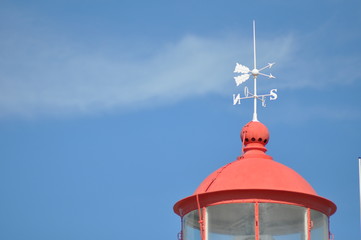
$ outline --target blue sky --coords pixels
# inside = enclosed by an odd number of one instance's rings
[[[361,87],[361,2],[336,0],[322,1],[165,1],[77,1],[11,1],[1,0],[0,6],[0,239],[12,240],[103,239],[175,239],[180,227],[180,219],[171,211],[175,202],[191,194],[205,177],[223,165],[236,159],[241,151],[239,132],[244,124],[252,119],[252,102],[247,102],[239,106],[232,106],[232,93],[243,93],[243,89],[234,85],[234,67],[236,62],[252,66],[252,20],[256,20],[258,61],[259,65],[276,62],[271,72],[277,79],[259,81],[259,91],[267,92],[274,87],[278,89],[278,101],[267,102],[267,108],[259,108],[259,120],[268,126],[271,134],[268,152],[276,160],[294,169],[309,181],[319,194],[335,202],[339,209],[331,219],[331,229],[336,239],[358,239],[360,235],[360,219],[357,159],[360,155]]]

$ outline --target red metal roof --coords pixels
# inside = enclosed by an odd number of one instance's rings
[[[269,158],[260,156],[249,157],[245,156],[240,158],[233,162],[217,170],[207,177],[199,186],[193,194],[199,194],[207,192],[222,191],[226,190],[259,189],[275,190],[290,191],[316,195],[315,191],[310,184],[295,171]]]
[[[257,121],[252,121],[244,126],[241,132],[241,139],[245,146],[244,149],[244,154],[235,161],[222,167],[207,177],[200,185],[197,189],[194,194],[199,194],[207,192],[216,191],[250,189],[258,189],[277,190],[298,192],[316,195],[315,191],[309,183],[301,176],[296,172],[290,168],[273,160],[271,156],[265,155],[266,149],[264,146],[268,143],[269,137],[269,132],[265,125]]]
[[[269,140],[269,132],[265,125],[257,121],[252,121],[245,125],[241,132],[241,139],[244,145],[244,154],[235,161],[228,164],[220,168],[208,176],[199,186],[196,190],[193,195],[178,202],[174,207],[175,213],[182,215],[196,208],[195,197],[203,204],[208,205],[218,202],[224,202],[251,199],[262,199],[268,201],[283,201],[293,204],[303,205],[323,212],[328,215],[333,214],[336,210],[336,205],[330,201],[319,196],[309,183],[300,175],[290,168],[275,161],[264,152],[268,151],[265,147]]]

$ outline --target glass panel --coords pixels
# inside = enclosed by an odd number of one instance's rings
[[[254,203],[235,203],[233,204],[224,204],[207,207],[207,218],[208,240],[254,240],[254,227],[255,223],[254,210]]]
[[[207,207],[206,225],[208,240],[255,240],[255,222],[254,203],[236,203],[232,204],[224,204]],[[307,228],[307,209],[302,207],[284,204],[266,203],[259,203],[259,216],[260,240],[307,240],[308,229]],[[311,240],[328,240],[328,217],[317,211],[311,209]],[[183,240],[202,240],[200,235],[198,210],[194,210],[183,217]]]
[[[195,210],[187,214],[183,217],[183,240],[200,240],[201,238],[199,224],[199,219],[198,210]]]
[[[264,203],[259,203],[259,210],[260,240],[306,240],[307,232],[307,209],[302,207],[284,204]]]
[[[317,211],[313,210],[311,210],[311,227],[312,225],[311,232],[311,240],[328,240],[328,220],[327,216]]]

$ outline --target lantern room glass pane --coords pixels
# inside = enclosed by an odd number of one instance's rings
[[[234,203],[232,204],[223,204],[207,207],[207,232],[208,240],[254,240],[255,217],[254,212],[254,203]]]
[[[259,203],[259,215],[260,237],[261,240],[307,240],[308,229],[307,228],[307,209],[302,207],[291,205],[284,204],[266,203]]]
[[[319,212],[314,210],[311,210],[311,240],[328,240],[329,231],[328,224],[328,217],[322,213]]]
[[[223,204],[206,207],[205,217],[205,234],[206,240],[255,240],[255,203],[232,203],[230,204]],[[287,204],[265,203],[259,203],[259,240],[308,240],[307,236],[309,232],[308,225],[308,217],[307,208]],[[310,209],[310,218],[311,222],[310,237],[311,240],[328,240],[329,232],[328,217],[324,214],[315,210]],[[183,217],[183,240],[201,240],[201,235],[199,225],[199,217],[198,210],[194,210]]]
[[[199,217],[198,210],[195,210],[187,214],[183,217],[183,228],[182,232],[183,236],[183,240],[201,240],[200,230],[199,223]]]

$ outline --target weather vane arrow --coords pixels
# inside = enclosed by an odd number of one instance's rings
[[[245,82],[252,76],[254,80],[254,93],[249,92],[247,87],[244,88],[244,92],[245,96],[243,97],[239,94],[233,94],[233,105],[240,104],[241,100],[245,99],[254,98],[254,106],[253,121],[258,121],[257,116],[257,100],[260,100],[262,102],[262,106],[265,107],[266,105],[265,103],[266,97],[270,97],[270,100],[277,100],[277,89],[272,89],[269,94],[257,95],[257,78],[259,75],[267,77],[271,79],[276,78],[271,74],[265,74],[260,72],[268,68],[270,69],[276,63],[268,63],[264,68],[257,69],[256,58],[256,48],[255,25],[255,21],[253,21],[253,39],[254,67],[251,71],[248,67],[241,64],[237,63],[235,68],[234,73],[242,73],[234,78],[237,86],[238,86]]]

